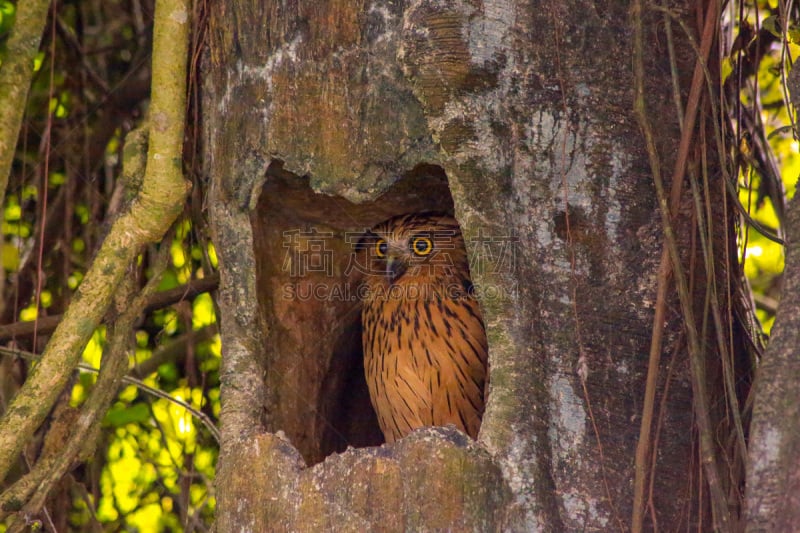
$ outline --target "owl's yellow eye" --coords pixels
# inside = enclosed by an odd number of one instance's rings
[[[383,239],[378,239],[375,244],[375,252],[377,257],[381,258],[385,257],[388,247],[387,242]]]
[[[412,241],[411,246],[412,250],[415,254],[420,256],[424,256],[428,255],[432,251],[433,247],[432,243],[430,239],[426,237],[415,237]]]

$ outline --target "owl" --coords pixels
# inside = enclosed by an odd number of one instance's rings
[[[365,255],[366,270],[362,307],[364,365],[370,398],[386,441],[392,443],[420,427],[453,424],[473,438],[477,437],[484,409],[484,391],[487,378],[487,342],[480,308],[473,294],[466,251],[458,223],[451,216],[435,213],[413,213],[394,217],[372,228],[360,240],[359,247]]]

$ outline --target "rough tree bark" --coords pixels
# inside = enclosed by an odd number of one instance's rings
[[[755,403],[753,409],[752,433],[747,476],[747,531],[791,531],[800,523],[800,471],[797,460],[800,449],[800,405],[798,401],[797,389],[800,382],[800,360],[797,355],[800,342],[800,238],[800,199],[796,193],[787,210],[784,282],[780,306],[772,332],[769,347],[760,366],[754,388]],[[794,108],[800,110],[800,70],[793,69],[789,79],[789,88]]]
[[[422,529],[550,531],[627,529],[633,512],[633,475],[652,329],[663,234],[647,151],[633,111],[632,28],[626,3],[428,0],[347,2],[226,0],[211,6],[209,52],[204,62],[205,158],[211,186],[209,208],[221,265],[220,309],[223,344],[222,450],[218,472],[218,530],[413,530]],[[489,336],[491,384],[487,410],[477,445],[448,429],[425,430],[390,447],[342,450],[380,444],[359,371],[357,301],[331,295],[329,288],[353,287],[348,265],[352,235],[393,214],[431,208],[454,211],[464,230]],[[668,298],[658,385],[658,431],[645,526],[672,530],[711,521],[693,435],[691,379],[677,296]],[[667,177],[674,165],[680,130],[669,81],[671,69],[662,13],[644,12],[646,111],[657,120],[656,142]],[[701,311],[706,288],[699,248],[691,248],[693,199],[684,192],[674,222],[688,273],[693,276],[693,304]],[[737,277],[723,253],[730,226],[722,211],[724,190],[718,170],[709,175],[717,272]],[[685,100],[697,56],[683,33],[674,39],[679,90]],[[669,10],[693,29],[706,6],[671,1]],[[321,270],[299,272],[317,243],[332,261]],[[708,363],[708,384],[714,392],[720,389],[718,365]],[[305,299],[299,290],[321,286],[327,291]],[[716,342],[708,342],[708,361],[714,360]],[[702,331],[714,340],[713,325]]]
[[[754,387],[755,401],[747,480],[747,531],[792,531],[800,521],[800,469],[796,466],[800,443],[797,426],[800,422],[800,407],[797,400],[797,388],[800,381],[800,366],[797,355],[797,348],[800,337],[800,306],[800,263],[798,259],[800,252],[800,210],[796,196],[787,210],[786,256],[785,281],[779,313],[773,328],[769,348],[760,367]]]

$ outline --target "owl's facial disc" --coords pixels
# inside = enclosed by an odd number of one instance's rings
[[[386,257],[386,275],[390,282],[394,282],[406,271],[407,267],[405,260],[401,257],[390,255]]]

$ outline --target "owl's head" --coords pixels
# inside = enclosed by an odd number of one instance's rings
[[[455,283],[462,287],[469,279],[468,261],[461,232],[457,222],[450,215],[426,212],[401,215],[389,219],[375,226],[361,238],[358,247],[365,255],[366,281],[370,286],[400,286]]]

